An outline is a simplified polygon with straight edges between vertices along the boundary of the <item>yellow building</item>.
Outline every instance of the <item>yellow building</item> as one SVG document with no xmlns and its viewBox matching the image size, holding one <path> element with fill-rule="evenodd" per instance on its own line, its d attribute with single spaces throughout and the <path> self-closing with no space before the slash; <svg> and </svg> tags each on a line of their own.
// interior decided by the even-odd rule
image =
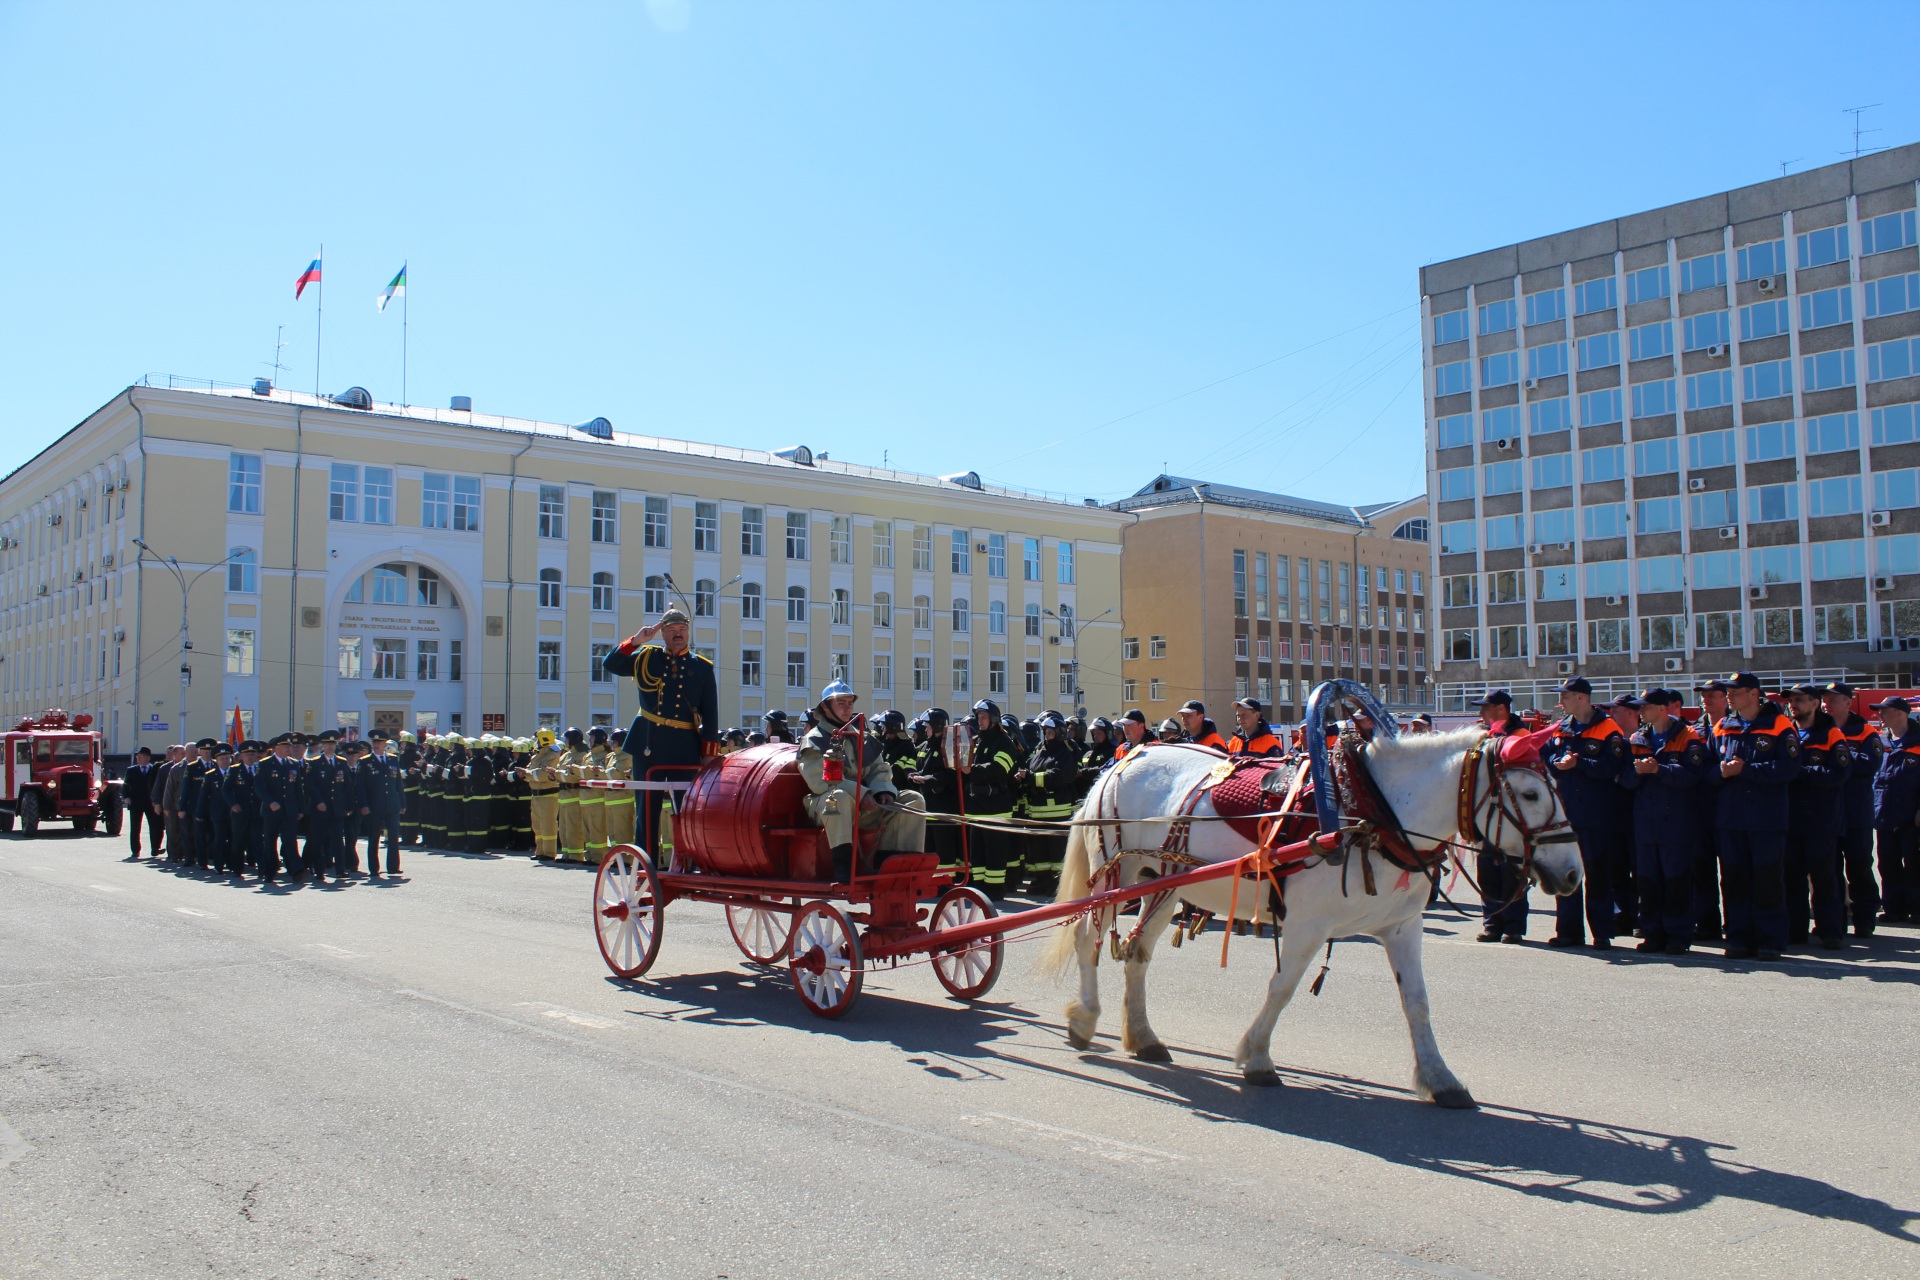
<svg viewBox="0 0 1920 1280">
<path fill-rule="evenodd" d="M 1367 507 L 1351 507 L 1163 475 L 1112 507 L 1132 519 L 1124 534 L 1120 697 L 1124 708 L 1139 707 L 1156 725 L 1189 699 L 1201 700 L 1224 731 L 1231 731 L 1231 701 L 1253 695 L 1267 707 L 1273 723 L 1297 722 L 1313 685 L 1336 676 L 1364 682 L 1392 709 L 1429 708 L 1426 573 L 1429 562 L 1425 497 Z"/>
<path fill-rule="evenodd" d="M 752 725 L 771 707 L 798 713 L 834 675 L 850 679 L 867 710 L 959 708 L 988 695 L 1022 716 L 1075 705 L 1075 658 L 1088 664 L 1078 702 L 1110 707 L 1119 700 L 1120 512 L 983 485 L 973 473 L 940 478 L 841 463 L 802 447 L 766 451 L 651 438 L 615 431 L 602 419 L 576 427 L 446 409 L 376 405 L 358 388 L 329 400 L 268 387 L 151 385 L 127 389 L 0 482 L 0 694 L 10 717 L 57 705 L 94 715 L 113 752 L 225 732 L 236 706 L 254 734 L 340 727 L 452 731 L 626 723 L 633 694 L 603 677 L 597 657 L 679 601 L 694 618 L 694 645 L 718 664 L 722 720 Z"/>
</svg>

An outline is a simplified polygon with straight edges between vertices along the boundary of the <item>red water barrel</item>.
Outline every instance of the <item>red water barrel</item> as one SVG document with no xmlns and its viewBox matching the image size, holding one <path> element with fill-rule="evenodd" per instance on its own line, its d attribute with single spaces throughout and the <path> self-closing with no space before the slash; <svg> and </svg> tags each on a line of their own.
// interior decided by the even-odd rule
<svg viewBox="0 0 1920 1280">
<path fill-rule="evenodd" d="M 780 833 L 814 826 L 801 803 L 808 789 L 797 768 L 797 746 L 771 743 L 722 756 L 696 775 L 680 812 L 674 816 L 673 834 L 676 851 L 708 874 L 773 879 L 788 879 L 791 841 Z"/>
</svg>

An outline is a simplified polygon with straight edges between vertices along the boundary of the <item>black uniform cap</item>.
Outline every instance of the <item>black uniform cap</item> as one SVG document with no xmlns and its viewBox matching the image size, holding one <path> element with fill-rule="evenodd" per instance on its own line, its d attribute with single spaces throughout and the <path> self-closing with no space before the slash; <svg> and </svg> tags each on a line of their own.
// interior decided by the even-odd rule
<svg viewBox="0 0 1920 1280">
<path fill-rule="evenodd" d="M 1822 693 L 1838 694 L 1849 698 L 1853 697 L 1856 691 L 1853 686 L 1843 681 L 1832 681 L 1822 687 Z"/>
<path fill-rule="evenodd" d="M 1903 697 L 1895 695 L 1889 697 L 1882 702 L 1871 704 L 1870 709 L 1877 711 L 1894 709 L 1909 713 L 1911 709 L 1909 701 Z"/>
<path fill-rule="evenodd" d="M 1726 681 L 1719 679 L 1711 679 L 1695 688 L 1695 692 L 1727 692 L 1730 687 Z"/>
<path fill-rule="evenodd" d="M 1789 687 L 1785 692 L 1789 695 L 1798 695 L 1808 697 L 1817 700 L 1821 697 L 1823 691 L 1821 686 L 1810 683 L 1801 683 Z"/>
<path fill-rule="evenodd" d="M 1611 707 L 1639 710 L 1646 704 L 1643 700 L 1629 693 L 1619 696 L 1607 705 Z"/>
<path fill-rule="evenodd" d="M 1205 716 L 1206 712 L 1204 704 L 1197 700 L 1188 700 L 1178 709 L 1183 713 L 1190 712 Z"/>
<path fill-rule="evenodd" d="M 1247 709 L 1260 716 L 1263 711 L 1262 705 L 1256 698 L 1248 697 L 1237 700 L 1232 704 L 1237 708 Z"/>
<path fill-rule="evenodd" d="M 1121 720 L 1147 726 L 1149 722 L 1142 711 L 1137 708 L 1127 710 L 1122 716 Z"/>
<path fill-rule="evenodd" d="M 369 741 L 390 741 L 391 739 L 389 735 L 386 731 L 379 729 L 375 729 L 369 734 Z"/>
<path fill-rule="evenodd" d="M 336 730 L 327 730 L 317 734 L 313 740 L 317 743 L 338 742 L 342 735 Z"/>
<path fill-rule="evenodd" d="M 1477 705 L 1481 706 L 1492 705 L 1502 705 L 1512 708 L 1512 697 L 1509 691 L 1504 689 L 1489 690 L 1479 701 Z"/>
<path fill-rule="evenodd" d="M 1756 691 L 1763 691 L 1763 687 L 1757 676 L 1749 672 L 1740 672 L 1731 676 L 1725 683 L 1727 689 L 1748 689 Z"/>
<path fill-rule="evenodd" d="M 1556 692 L 1563 693 L 1578 693 L 1591 694 L 1592 686 L 1586 678 L 1577 676 L 1571 678 L 1562 684 Z"/>
<path fill-rule="evenodd" d="M 220 741 L 211 737 L 207 737 L 199 740 L 195 743 L 196 749 L 209 750 L 214 750 L 220 746 Z"/>
</svg>

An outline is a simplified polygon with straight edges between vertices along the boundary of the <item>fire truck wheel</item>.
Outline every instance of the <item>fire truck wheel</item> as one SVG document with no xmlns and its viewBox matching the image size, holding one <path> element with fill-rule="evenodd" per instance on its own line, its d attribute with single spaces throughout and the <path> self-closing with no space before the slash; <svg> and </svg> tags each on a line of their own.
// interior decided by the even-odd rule
<svg viewBox="0 0 1920 1280">
<path fill-rule="evenodd" d="M 21 795 L 18 805 L 19 820 L 23 837 L 34 838 L 37 834 L 41 818 L 39 793 L 28 789 Z"/>
<path fill-rule="evenodd" d="M 111 802 L 103 804 L 104 831 L 109 837 L 117 837 L 122 833 L 123 825 L 124 807 L 115 796 Z"/>
<path fill-rule="evenodd" d="M 8 834 L 12 832 L 14 825 L 14 814 L 10 811 L 0 811 L 0 834 Z"/>
</svg>

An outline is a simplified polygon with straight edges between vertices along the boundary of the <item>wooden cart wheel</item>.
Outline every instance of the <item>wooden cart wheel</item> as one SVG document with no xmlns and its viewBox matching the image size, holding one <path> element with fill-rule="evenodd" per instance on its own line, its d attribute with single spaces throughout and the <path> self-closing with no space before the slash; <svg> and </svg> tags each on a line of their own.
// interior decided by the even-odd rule
<svg viewBox="0 0 1920 1280">
<path fill-rule="evenodd" d="M 976 1000 L 987 994 L 998 981 L 1004 961 L 1004 939 L 996 936 L 976 941 L 960 949 L 933 952 L 932 965 L 938 980 L 953 997 L 963 1000 Z M 954 886 L 943 893 L 936 903 L 929 925 L 930 931 L 937 932 L 979 922 L 997 916 L 997 911 L 984 893 L 970 886 Z"/>
<path fill-rule="evenodd" d="M 598 945 L 607 967 L 620 978 L 634 978 L 644 973 L 655 960 L 660 943 L 664 903 L 657 874 L 648 855 L 628 845 L 615 845 L 604 856 L 595 880 L 593 912 Z"/>
<path fill-rule="evenodd" d="M 789 967 L 798 993 L 803 1003 L 816 1015 L 835 1019 L 845 1014 L 857 1000 L 863 984 L 863 956 L 858 936 L 844 914 L 830 903 L 814 900 L 801 909 L 795 917 L 791 933 Z"/>
<path fill-rule="evenodd" d="M 794 915 L 790 912 L 758 906 L 729 903 L 725 909 L 729 929 L 740 950 L 748 959 L 763 965 L 776 964 L 787 956 L 792 937 Z"/>
</svg>

